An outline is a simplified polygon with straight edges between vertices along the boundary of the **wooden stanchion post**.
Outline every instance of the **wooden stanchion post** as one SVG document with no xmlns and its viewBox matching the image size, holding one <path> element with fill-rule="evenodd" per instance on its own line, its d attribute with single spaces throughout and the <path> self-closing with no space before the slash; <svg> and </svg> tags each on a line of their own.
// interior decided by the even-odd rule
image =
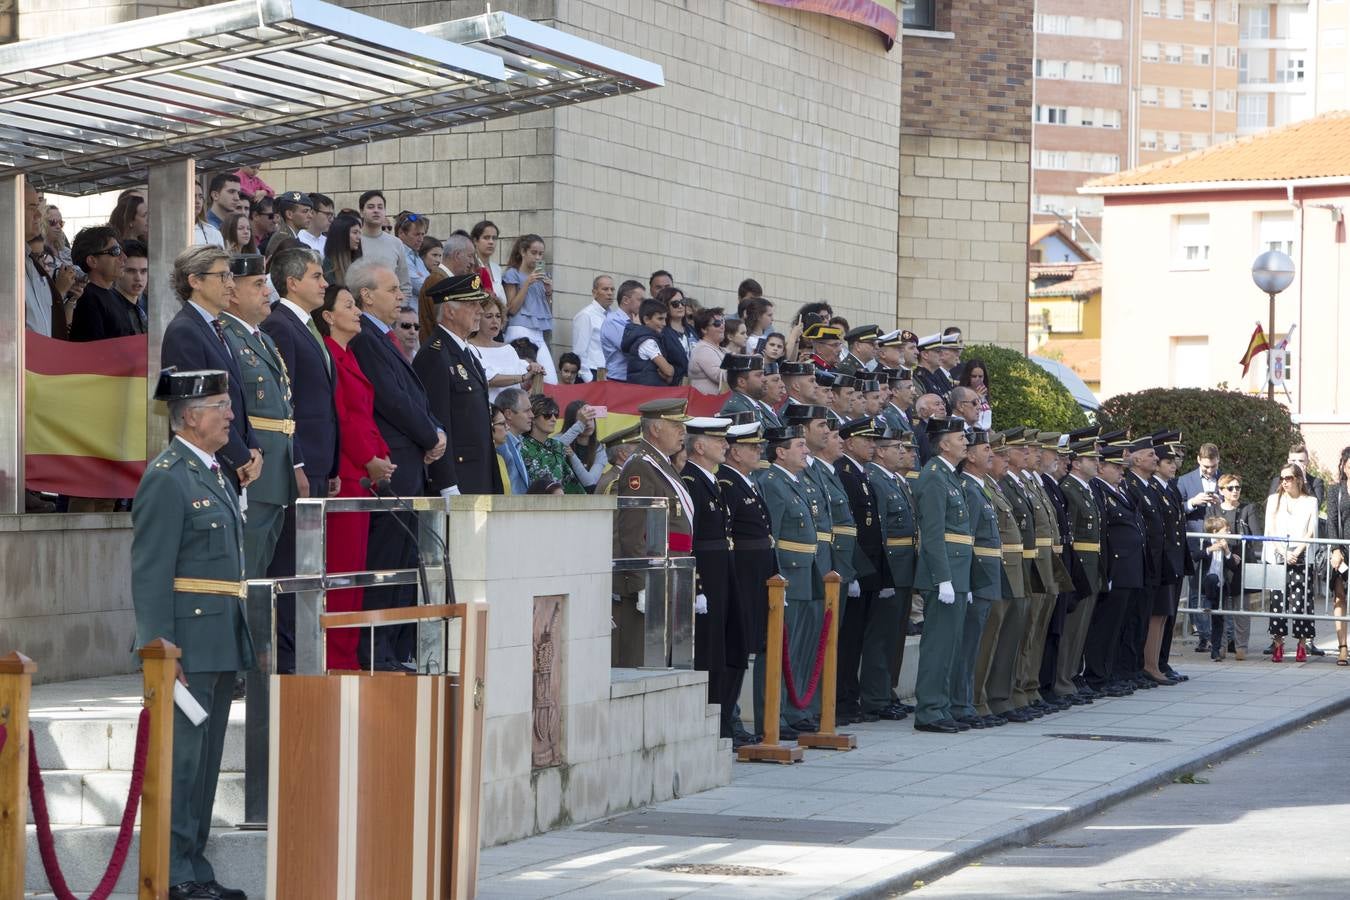
<svg viewBox="0 0 1350 900">
<path fill-rule="evenodd" d="M 855 735 L 835 733 L 836 709 L 837 663 L 837 650 L 840 621 L 839 599 L 841 579 L 837 572 L 831 571 L 824 577 L 825 615 L 830 619 L 821 682 L 818 689 L 822 692 L 821 700 L 820 730 L 816 733 L 805 733 L 798 736 L 799 746 L 818 749 L 849 750 L 857 747 Z"/>
<path fill-rule="evenodd" d="M 171 833 L 171 809 L 174 701 L 173 697 L 177 666 L 182 651 L 167 640 L 158 637 L 139 650 L 143 668 L 143 703 L 150 711 L 150 735 L 141 802 L 141 813 L 138 896 L 142 900 L 165 900 L 169 889 L 169 853 Z"/>
<path fill-rule="evenodd" d="M 25 896 L 26 821 L 28 808 L 27 777 L 29 765 L 29 704 L 32 676 L 36 669 L 36 664 L 20 653 L 12 652 L 0 659 L 0 724 L 5 728 L 5 738 L 0 750 L 0 899 L 17 900 Z"/>
<path fill-rule="evenodd" d="M 768 613 L 765 679 L 764 721 L 765 733 L 762 742 L 743 746 L 737 749 L 737 760 L 781 763 L 786 764 L 803 761 L 804 752 L 799 746 L 779 744 L 780 697 L 782 689 L 782 654 L 784 630 L 784 607 L 787 582 L 781 575 L 774 575 L 768 581 Z"/>
</svg>

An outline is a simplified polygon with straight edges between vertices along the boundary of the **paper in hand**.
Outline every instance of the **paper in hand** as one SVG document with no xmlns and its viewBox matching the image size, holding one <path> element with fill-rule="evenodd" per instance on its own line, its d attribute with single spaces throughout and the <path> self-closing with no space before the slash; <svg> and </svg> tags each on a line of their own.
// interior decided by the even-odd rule
<svg viewBox="0 0 1350 900">
<path fill-rule="evenodd" d="M 184 684 L 180 681 L 174 681 L 174 698 L 175 704 L 194 726 L 199 726 L 208 718 L 208 714 Z"/>
</svg>

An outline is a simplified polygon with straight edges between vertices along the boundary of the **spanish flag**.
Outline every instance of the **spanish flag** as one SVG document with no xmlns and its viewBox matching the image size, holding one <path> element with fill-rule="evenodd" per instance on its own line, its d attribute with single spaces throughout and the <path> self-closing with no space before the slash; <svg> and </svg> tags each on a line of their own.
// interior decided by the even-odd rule
<svg viewBox="0 0 1350 900">
<path fill-rule="evenodd" d="M 1248 372 L 1252 360 L 1260 353 L 1269 351 L 1270 347 L 1266 336 L 1260 323 L 1258 322 L 1254 331 L 1250 338 L 1247 349 L 1240 362 L 1242 366 L 1242 375 L 1245 376 Z"/>
<path fill-rule="evenodd" d="M 66 342 L 27 332 L 25 348 L 25 480 L 28 489 L 84 497 L 133 497 L 146 464 L 147 382 L 147 338 L 142 335 L 91 342 Z"/>
<path fill-rule="evenodd" d="M 602 381 L 571 385 L 544 385 L 543 390 L 556 401 L 563 411 L 574 401 L 579 400 L 591 406 L 604 406 L 608 408 L 608 417 L 597 421 L 597 434 L 601 439 L 639 422 L 638 406 L 651 400 L 667 398 L 677 398 L 689 401 L 685 412 L 692 417 L 717 415 L 729 397 L 727 393 L 716 395 L 706 395 L 691 387 L 656 387 L 609 381 Z"/>
</svg>

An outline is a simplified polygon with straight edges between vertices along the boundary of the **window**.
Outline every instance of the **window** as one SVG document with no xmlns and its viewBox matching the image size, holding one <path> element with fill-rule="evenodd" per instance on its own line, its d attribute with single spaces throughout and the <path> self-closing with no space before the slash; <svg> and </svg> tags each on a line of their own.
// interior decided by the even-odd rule
<svg viewBox="0 0 1350 900">
<path fill-rule="evenodd" d="M 1197 46 L 1194 50 L 1193 60 L 1195 65 L 1204 66 L 1209 66 L 1211 61 L 1211 55 L 1210 48 Z"/>
<path fill-rule="evenodd" d="M 1229 0 L 1221 4 L 1222 21 L 1229 24 L 1238 24 L 1239 20 L 1239 7 L 1236 0 Z"/>
<path fill-rule="evenodd" d="M 1042 308 L 1042 313 L 1047 320 L 1049 331 L 1053 334 L 1082 334 L 1082 310 L 1086 303 L 1071 299 L 1058 302 Z"/>
<path fill-rule="evenodd" d="M 1250 83 L 1251 73 L 1251 55 L 1249 51 L 1242 50 L 1238 54 L 1238 84 L 1245 84 Z"/>
<path fill-rule="evenodd" d="M 1103 65 L 1099 65 L 1100 75 L 1100 80 L 1106 83 L 1115 84 L 1121 83 L 1121 77 L 1122 71 L 1120 65 Z"/>
<path fill-rule="evenodd" d="M 1043 33 L 1118 40 L 1123 37 L 1123 22 L 1118 19 L 1108 19 L 1061 15 L 1037 14 L 1035 18 L 1035 31 Z"/>
<path fill-rule="evenodd" d="M 1112 154 L 1098 153 L 1093 155 L 1090 164 L 1092 172 L 1109 173 L 1113 173 L 1118 172 L 1120 167 L 1118 154 Z"/>
<path fill-rule="evenodd" d="M 1227 68 L 1236 68 L 1238 65 L 1238 51 L 1236 47 L 1228 46 L 1218 47 L 1220 64 Z"/>
<path fill-rule="evenodd" d="M 1210 233 L 1209 216 L 1205 214 L 1173 216 L 1172 226 L 1174 251 L 1173 255 L 1175 268 L 1208 268 L 1208 261 L 1210 253 Z"/>
<path fill-rule="evenodd" d="M 903 0 L 902 9 L 902 27 L 926 30 L 934 30 L 936 26 L 935 11 L 935 0 Z"/>
<path fill-rule="evenodd" d="M 1305 59 L 1301 56 L 1292 55 L 1285 57 L 1283 66 L 1277 73 L 1277 80 L 1283 83 L 1299 83 L 1304 80 L 1305 66 Z"/>
<path fill-rule="evenodd" d="M 1295 244 L 1295 224 L 1292 210 L 1257 213 L 1257 245 L 1256 250 L 1257 254 L 1272 250 L 1277 250 L 1292 256 Z"/>
<path fill-rule="evenodd" d="M 1160 17 L 1161 13 L 1161 0 L 1143 0 L 1142 5 L 1142 15 L 1145 17 Z"/>
<path fill-rule="evenodd" d="M 1213 14 L 1213 5 L 1211 0 L 1196 0 L 1194 11 L 1194 20 L 1207 22 L 1212 20 Z"/>
<path fill-rule="evenodd" d="M 1193 109 L 1200 110 L 1207 110 L 1210 106 L 1210 96 L 1209 91 L 1196 89 L 1191 91 L 1191 105 Z"/>
<path fill-rule="evenodd" d="M 1184 18 L 1184 0 L 1166 0 L 1166 6 L 1167 18 L 1180 20 Z"/>
<path fill-rule="evenodd" d="M 1204 133 L 1192 133 L 1190 136 L 1190 145 L 1191 149 L 1203 149 L 1209 145 L 1209 136 Z"/>
<path fill-rule="evenodd" d="M 1209 366 L 1210 360 L 1207 336 L 1199 337 L 1176 337 L 1172 339 L 1171 356 L 1171 386 L 1175 388 L 1205 388 L 1211 386 Z"/>
<path fill-rule="evenodd" d="M 1223 112 L 1232 112 L 1235 108 L 1235 102 L 1236 92 L 1229 90 L 1219 90 L 1214 93 L 1214 98 L 1216 109 Z"/>
<path fill-rule="evenodd" d="M 1146 150 L 1157 150 L 1157 135 L 1156 131 L 1148 130 L 1141 130 L 1140 135 L 1140 148 Z"/>
<path fill-rule="evenodd" d="M 1069 168 L 1069 158 L 1070 154 L 1066 151 L 1054 151 L 1042 150 L 1038 152 L 1038 167 L 1044 169 L 1065 170 Z"/>
<path fill-rule="evenodd" d="M 1251 40 L 1260 40 L 1269 39 L 1270 35 L 1269 7 L 1265 6 L 1242 6 L 1240 37 Z"/>
<path fill-rule="evenodd" d="M 1165 132 L 1163 136 L 1163 149 L 1168 152 L 1180 152 L 1181 148 L 1181 140 L 1179 132 Z"/>
<path fill-rule="evenodd" d="M 1183 56 L 1183 49 L 1181 44 L 1170 44 L 1166 46 L 1165 57 L 1165 61 L 1170 64 L 1181 64 Z"/>
<path fill-rule="evenodd" d="M 1181 88 L 1168 87 L 1163 90 L 1163 103 L 1166 108 L 1176 109 L 1181 107 Z"/>
<path fill-rule="evenodd" d="M 1144 42 L 1141 46 L 1141 57 L 1144 62 L 1158 62 L 1160 59 L 1160 45 L 1156 42 Z"/>
<path fill-rule="evenodd" d="M 1153 86 L 1145 86 L 1140 88 L 1140 103 L 1144 106 L 1159 106 L 1159 91 L 1157 87 Z"/>
<path fill-rule="evenodd" d="M 1037 76 L 1050 79 L 1062 79 L 1066 77 L 1068 69 L 1068 65 L 1067 61 L 1057 60 L 1047 60 L 1037 59 L 1035 63 L 1035 72 Z"/>
<path fill-rule="evenodd" d="M 1069 34 L 1069 17 L 1062 15 L 1053 15 L 1037 14 L 1035 23 L 1037 32 L 1052 34 Z"/>
<path fill-rule="evenodd" d="M 1105 128 L 1118 129 L 1121 127 L 1121 114 L 1119 110 L 1098 109 L 1095 114 L 1100 125 Z"/>
<path fill-rule="evenodd" d="M 1064 107 L 1055 107 L 1036 105 L 1036 111 L 1035 122 L 1042 124 L 1068 124 L 1068 109 Z"/>
<path fill-rule="evenodd" d="M 1238 127 L 1244 129 L 1260 129 L 1268 126 L 1268 102 L 1266 94 L 1246 94 L 1239 97 L 1238 120 Z"/>
</svg>

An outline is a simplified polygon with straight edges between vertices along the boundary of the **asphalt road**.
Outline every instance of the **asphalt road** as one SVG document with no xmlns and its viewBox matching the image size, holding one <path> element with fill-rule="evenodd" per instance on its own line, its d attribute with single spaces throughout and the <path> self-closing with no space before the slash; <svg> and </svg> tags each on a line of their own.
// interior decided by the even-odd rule
<svg viewBox="0 0 1350 900">
<path fill-rule="evenodd" d="M 1215 767 L 1193 773 L 1195 783 L 1171 783 L 1031 845 L 998 853 L 907 894 L 916 898 L 1056 897 L 1077 896 L 1130 898 L 1159 895 L 1204 898 L 1251 897 L 1350 898 L 1350 712 L 1282 736 Z"/>
</svg>

